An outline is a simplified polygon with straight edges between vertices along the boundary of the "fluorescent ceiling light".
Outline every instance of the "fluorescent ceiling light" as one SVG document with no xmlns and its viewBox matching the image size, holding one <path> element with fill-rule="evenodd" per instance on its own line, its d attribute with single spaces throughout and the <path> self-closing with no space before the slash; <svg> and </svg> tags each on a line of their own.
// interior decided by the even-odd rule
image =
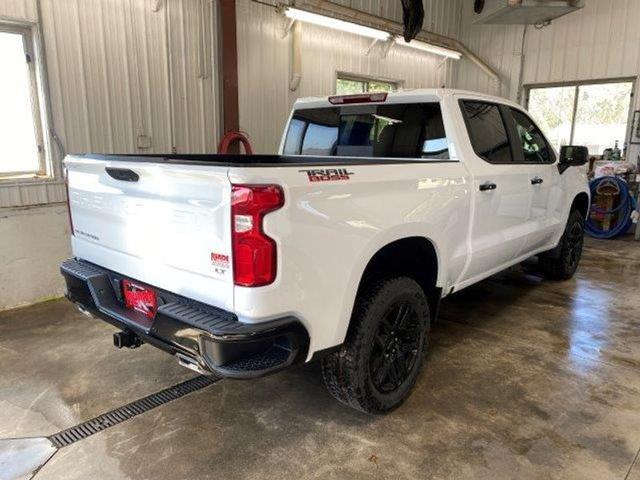
<svg viewBox="0 0 640 480">
<path fill-rule="evenodd" d="M 458 60 L 461 58 L 462 54 L 458 51 L 434 45 L 425 42 L 414 40 L 408 43 L 404 41 L 403 37 L 395 37 L 396 44 L 401 45 L 428 52 L 434 54 L 440 55 L 448 58 L 452 58 Z"/>
<path fill-rule="evenodd" d="M 330 17 L 313 13 L 308 11 L 287 7 L 284 12 L 287 17 L 296 20 L 338 30 L 355 34 L 378 40 L 387 41 L 391 35 L 387 32 Z"/>
</svg>

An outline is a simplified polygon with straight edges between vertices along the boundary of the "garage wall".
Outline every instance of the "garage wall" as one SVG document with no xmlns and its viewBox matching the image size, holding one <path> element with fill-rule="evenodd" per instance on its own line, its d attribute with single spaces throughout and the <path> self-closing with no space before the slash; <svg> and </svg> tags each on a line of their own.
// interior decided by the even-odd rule
<svg viewBox="0 0 640 480">
<path fill-rule="evenodd" d="M 458 0 L 422 0 L 425 13 L 423 28 L 432 32 L 448 36 L 454 37 L 458 34 L 460 13 L 462 8 L 462 2 Z M 331 0 L 334 3 L 382 17 L 398 22 L 402 22 L 402 2 L 393 0 Z"/>
<path fill-rule="evenodd" d="M 64 290 L 59 271 L 59 262 L 70 256 L 69 237 L 69 227 L 66 204 L 55 204 L 38 208 L 16 209 L 0 209 L 0 310 L 62 295 Z"/>
<path fill-rule="evenodd" d="M 640 16 L 640 3 L 636 0 L 592 0 L 586 2 L 583 9 L 555 20 L 550 26 L 538 29 L 532 26 L 527 27 L 524 49 L 524 57 L 523 84 L 584 80 L 636 76 L 640 73 L 640 30 L 636 27 Z M 520 67 L 522 40 L 524 27 L 519 25 L 477 25 L 472 23 L 474 15 L 471 1 L 464 4 L 461 34 L 461 40 L 475 52 L 479 54 L 501 73 L 501 85 L 491 81 L 469 61 L 463 60 L 460 64 L 457 80 L 458 87 L 511 96 L 515 98 Z"/>
<path fill-rule="evenodd" d="M 219 120 L 216 74 L 218 67 L 215 55 L 213 26 L 217 21 L 212 2 L 205 0 L 175 0 L 160 2 L 149 0 L 82 0 L 41 0 L 44 36 L 46 41 L 52 107 L 56 129 L 68 152 L 171 152 L 212 152 L 217 144 Z M 148 137 L 150 148 L 144 147 Z M 154 12 L 156 2 L 160 7 Z"/>
<path fill-rule="evenodd" d="M 157 2 L 153 0 L 39 0 L 43 22 L 39 22 L 37 0 L 0 0 L 0 20 L 38 24 L 46 47 L 47 81 L 50 93 L 51 125 L 67 153 L 101 152 L 106 153 L 198 152 L 214 152 L 217 145 L 220 127 L 220 113 L 216 25 L 217 21 L 217 3 L 209 0 L 174 0 Z M 59 262 L 70 255 L 64 185 L 60 172 L 61 151 L 52 143 L 49 150 L 55 173 L 54 179 L 26 182 L 0 183 L 0 310 L 61 293 L 64 287 L 57 271 Z M 154 12 L 156 2 L 160 7 Z"/>
<path fill-rule="evenodd" d="M 300 97 L 328 95 L 334 93 L 336 73 L 341 72 L 399 81 L 406 88 L 453 86 L 455 61 L 405 48 L 394 46 L 384 58 L 381 47 L 375 47 L 369 55 L 364 55 L 371 41 L 359 36 L 307 24 L 302 25 L 302 79 L 296 92 L 289 91 L 291 64 L 291 35 L 283 37 L 285 20 L 274 8 L 247 0 L 237 0 L 240 116 L 240 128 L 248 133 L 254 150 L 259 153 L 273 153 L 277 150 L 284 125 L 294 101 Z M 425 23 L 438 32 L 453 35 L 457 30 L 458 17 L 454 13 L 461 1 L 453 2 L 428 2 L 429 7 Z M 393 19 L 401 18 L 401 9 L 387 7 L 391 2 L 354 2 L 342 2 L 344 5 L 364 8 L 371 13 L 388 15 Z"/>
<path fill-rule="evenodd" d="M 59 203 L 51 206 L 35 208 L 0 208 L 0 310 L 54 296 L 61 295 L 63 286 L 58 274 L 55 261 L 67 255 L 69 250 L 67 235 L 66 207 Z M 64 199 L 64 188 L 58 181 L 47 182 L 0 184 L 0 207 L 15 205 L 43 204 Z M 38 21 L 36 0 L 1 0 L 0 5 L 0 21 L 7 21 L 34 24 Z"/>
<path fill-rule="evenodd" d="M 0 19 L 23 20 L 21 21 L 36 22 L 37 20 L 37 9 L 36 0 L 3 0 L 0 3 Z"/>
<path fill-rule="evenodd" d="M 220 107 L 218 87 L 217 35 L 213 28 L 217 21 L 216 3 L 208 0 L 173 0 L 159 3 L 158 11 L 154 11 L 155 0 L 40 0 L 42 19 L 40 28 L 46 49 L 47 77 L 52 120 L 50 125 L 67 153 L 101 152 L 106 153 L 213 152 L 217 146 L 220 127 Z M 49 150 L 56 178 L 44 181 L 24 182 L 0 186 L 0 207 L 46 204 L 64 201 L 65 195 L 59 167 L 62 152 L 52 141 Z M 38 23 L 37 0 L 1 0 L 0 5 L 0 20 Z"/>
<path fill-rule="evenodd" d="M 637 23 L 640 18 L 640 0 L 587 0 L 583 9 L 555 20 L 547 27 L 540 29 L 530 26 L 526 29 L 522 78 L 522 85 L 531 84 L 576 81 L 626 77 L 636 77 L 640 75 L 640 30 Z M 463 16 L 460 39 L 499 72 L 502 80 L 500 84 L 492 81 L 469 61 L 463 59 L 457 72 L 456 85 L 461 88 L 491 93 L 517 100 L 524 26 L 473 25 L 473 2 L 466 2 L 463 8 Z M 636 109 L 640 107 L 640 95 L 636 95 Z M 633 158 L 638 153 L 637 149 L 631 153 Z"/>
</svg>

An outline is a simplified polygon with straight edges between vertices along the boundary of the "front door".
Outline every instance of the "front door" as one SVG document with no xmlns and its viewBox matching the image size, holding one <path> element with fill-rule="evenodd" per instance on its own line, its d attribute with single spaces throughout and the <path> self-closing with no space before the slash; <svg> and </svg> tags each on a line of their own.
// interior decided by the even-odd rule
<svg viewBox="0 0 640 480">
<path fill-rule="evenodd" d="M 563 221 L 562 212 L 563 193 L 560 180 L 560 175 L 556 165 L 556 155 L 540 130 L 527 114 L 518 109 L 510 108 L 509 111 L 515 128 L 516 136 L 514 143 L 514 152 L 517 160 L 527 164 L 532 192 L 532 201 L 529 216 L 529 232 L 523 253 L 531 253 L 548 246 L 554 239 Z"/>
<path fill-rule="evenodd" d="M 460 104 L 474 154 L 468 156 L 465 161 L 474 178 L 473 190 L 474 200 L 470 240 L 470 251 L 471 257 L 466 270 L 457 283 L 461 287 L 474 282 L 506 266 L 522 253 L 528 234 L 528 225 L 532 196 L 528 165 L 515 162 L 514 152 L 509 138 L 506 107 L 493 103 L 474 100 L 461 100 Z"/>
</svg>

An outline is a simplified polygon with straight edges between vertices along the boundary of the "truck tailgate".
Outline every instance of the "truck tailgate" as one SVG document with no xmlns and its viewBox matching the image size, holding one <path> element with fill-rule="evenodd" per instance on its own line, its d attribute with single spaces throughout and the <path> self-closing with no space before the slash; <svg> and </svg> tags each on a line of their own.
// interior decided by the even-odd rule
<svg viewBox="0 0 640 480">
<path fill-rule="evenodd" d="M 233 283 L 231 260 L 230 210 L 229 206 L 231 186 L 228 177 L 228 168 L 224 166 L 194 164 L 187 165 L 130 160 L 126 157 L 112 158 L 108 156 L 95 157 L 69 156 L 65 161 L 68 175 L 70 207 L 74 233 L 72 240 L 73 253 L 77 257 L 151 285 L 212 305 L 229 310 L 233 310 Z"/>
</svg>

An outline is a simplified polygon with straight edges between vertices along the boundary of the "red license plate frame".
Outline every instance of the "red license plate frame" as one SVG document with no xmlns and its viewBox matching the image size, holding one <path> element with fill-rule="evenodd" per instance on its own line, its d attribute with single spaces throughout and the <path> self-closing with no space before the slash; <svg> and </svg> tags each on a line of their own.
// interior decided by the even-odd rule
<svg viewBox="0 0 640 480">
<path fill-rule="evenodd" d="M 142 314 L 149 319 L 154 319 L 157 312 L 157 294 L 155 290 L 149 287 L 127 279 L 122 279 L 122 290 L 125 307 L 128 309 L 136 311 Z"/>
</svg>

